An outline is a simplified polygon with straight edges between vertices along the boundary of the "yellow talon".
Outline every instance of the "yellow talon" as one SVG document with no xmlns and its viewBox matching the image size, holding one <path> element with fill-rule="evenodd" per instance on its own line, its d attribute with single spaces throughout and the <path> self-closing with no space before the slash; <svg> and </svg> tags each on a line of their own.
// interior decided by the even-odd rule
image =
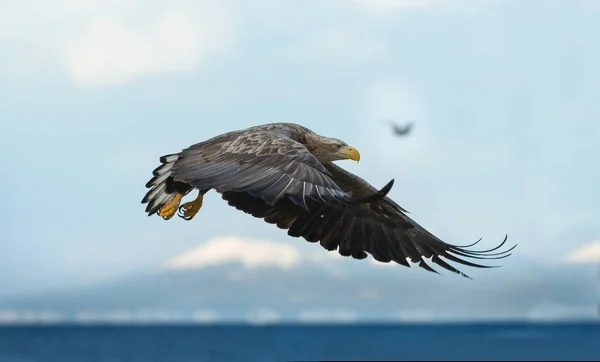
<svg viewBox="0 0 600 362">
<path fill-rule="evenodd" d="M 179 211 L 178 216 L 186 220 L 191 220 L 198 212 L 202 206 L 203 202 L 203 194 L 199 193 L 196 199 L 192 201 L 183 204 L 179 207 Z"/>
<path fill-rule="evenodd" d="M 176 212 L 183 197 L 183 195 L 179 193 L 177 193 L 173 199 L 162 207 L 159 213 L 159 217 L 160 216 L 165 220 L 169 220 Z"/>
</svg>

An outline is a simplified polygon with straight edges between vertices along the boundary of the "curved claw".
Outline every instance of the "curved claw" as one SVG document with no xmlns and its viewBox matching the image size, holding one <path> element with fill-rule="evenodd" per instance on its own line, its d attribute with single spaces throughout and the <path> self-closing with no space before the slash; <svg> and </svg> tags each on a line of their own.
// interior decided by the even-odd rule
<svg viewBox="0 0 600 362">
<path fill-rule="evenodd" d="M 185 203 L 179 206 L 177 212 L 178 216 L 187 221 L 191 220 L 198 212 L 202 206 L 203 199 L 203 195 L 200 193 L 197 198 L 193 201 Z"/>
<path fill-rule="evenodd" d="M 193 218 L 186 214 L 187 209 L 183 206 L 185 205 L 180 205 L 177 212 L 177 215 L 181 218 L 187 221 L 191 220 Z"/>
<path fill-rule="evenodd" d="M 195 215 L 192 215 L 188 214 L 188 210 L 184 205 L 180 205 L 178 209 L 177 215 L 181 218 L 187 221 L 191 220 Z"/>
</svg>

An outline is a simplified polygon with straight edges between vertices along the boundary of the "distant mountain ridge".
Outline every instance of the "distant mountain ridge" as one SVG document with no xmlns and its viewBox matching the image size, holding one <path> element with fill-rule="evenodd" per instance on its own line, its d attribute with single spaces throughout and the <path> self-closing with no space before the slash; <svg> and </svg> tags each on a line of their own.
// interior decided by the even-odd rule
<svg viewBox="0 0 600 362">
<path fill-rule="evenodd" d="M 17 320 L 20 313 L 46 313 L 47 319 L 74 321 L 189 321 L 193 322 L 232 321 L 304 321 L 327 320 L 342 321 L 367 320 L 393 320 L 421 321 L 445 319 L 551 318 L 595 318 L 597 297 L 591 285 L 596 281 L 580 267 L 563 267 L 551 270 L 533 268 L 517 271 L 510 268 L 484 270 L 471 281 L 451 274 L 438 275 L 415 268 L 410 269 L 400 266 L 378 267 L 344 259 L 334 259 L 325 261 L 304 261 L 287 269 L 268 266 L 249 268 L 236 261 L 197 269 L 171 270 L 159 269 L 99 285 L 14 298 L 0 303 L 0 321 Z"/>
</svg>

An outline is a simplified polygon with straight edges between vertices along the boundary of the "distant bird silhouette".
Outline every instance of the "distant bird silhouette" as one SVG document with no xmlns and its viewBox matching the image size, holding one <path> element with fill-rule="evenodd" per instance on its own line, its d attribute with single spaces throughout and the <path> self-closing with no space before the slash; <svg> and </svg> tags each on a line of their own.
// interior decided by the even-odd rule
<svg viewBox="0 0 600 362">
<path fill-rule="evenodd" d="M 413 128 L 414 122 L 409 122 L 402 126 L 399 125 L 393 121 L 388 119 L 385 119 L 386 123 L 392 126 L 392 129 L 394 133 L 394 135 L 399 136 L 405 136 L 409 134 Z"/>
</svg>

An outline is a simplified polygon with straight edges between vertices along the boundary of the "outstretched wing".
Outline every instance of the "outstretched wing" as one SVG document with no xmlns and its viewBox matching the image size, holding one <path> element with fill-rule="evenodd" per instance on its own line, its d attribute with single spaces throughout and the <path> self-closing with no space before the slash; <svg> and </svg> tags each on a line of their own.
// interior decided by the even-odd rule
<svg viewBox="0 0 600 362">
<path fill-rule="evenodd" d="M 436 272 L 424 259 L 428 259 L 447 270 L 454 272 L 466 277 L 468 276 L 449 264 L 446 260 L 472 267 L 485 268 L 492 267 L 471 262 L 466 259 L 498 259 L 507 257 L 514 247 L 502 252 L 496 252 L 505 242 L 493 249 L 482 251 L 474 251 L 467 249 L 474 245 L 458 246 L 446 243 L 433 235 L 405 214 L 397 204 L 387 196 L 365 204 L 356 204 L 338 208 L 325 204 L 314 204 L 309 200 L 309 211 L 300 208 L 285 199 L 271 206 L 250 195 L 242 193 L 229 192 L 221 195 L 231 205 L 269 223 L 274 224 L 283 229 L 288 229 L 288 236 L 301 237 L 310 242 L 320 242 L 321 246 L 328 250 L 337 250 L 342 256 L 351 256 L 356 259 L 365 259 L 370 253 L 375 260 L 386 263 L 391 261 L 410 267 L 407 259 L 429 271 Z M 335 165 L 334 178 L 342 188 L 354 186 L 352 191 L 359 194 L 368 191 L 369 185 Z"/>
<path fill-rule="evenodd" d="M 273 131 L 258 130 L 232 132 L 194 145 L 182 151 L 171 170 L 173 180 L 189 184 L 201 190 L 214 189 L 220 192 L 244 192 L 261 199 L 271 206 L 286 195 L 295 203 L 306 209 L 308 199 L 323 203 L 330 203 L 340 205 L 359 202 L 347 193 L 331 179 L 329 172 L 305 146 L 284 134 Z"/>
</svg>

